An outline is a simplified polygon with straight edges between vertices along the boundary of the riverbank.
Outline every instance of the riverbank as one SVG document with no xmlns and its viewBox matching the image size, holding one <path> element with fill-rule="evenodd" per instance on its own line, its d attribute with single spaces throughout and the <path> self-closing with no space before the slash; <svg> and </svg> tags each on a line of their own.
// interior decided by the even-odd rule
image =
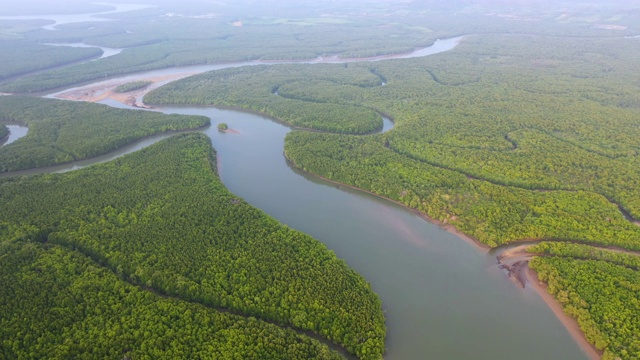
<svg viewBox="0 0 640 360">
<path fill-rule="evenodd" d="M 474 237 L 464 233 L 451 224 L 444 223 L 440 221 L 430 217 L 426 214 L 416 209 L 410 207 L 401 202 L 355 186 L 332 180 L 317 174 L 305 171 L 299 167 L 284 153 L 284 156 L 288 164 L 289 164 L 300 171 L 304 172 L 304 173 L 340 187 L 344 187 L 361 192 L 372 195 L 379 198 L 396 204 L 411 212 L 424 220 L 440 227 L 450 233 L 451 233 L 464 240 L 475 247 L 480 252 L 485 253 L 489 252 L 492 248 Z"/>
<path fill-rule="evenodd" d="M 539 280 L 536 272 L 529 267 L 529 260 L 538 255 L 528 252 L 528 249 L 543 240 L 508 248 L 496 256 L 501 268 L 505 269 L 508 273 L 508 277 L 523 289 L 529 284 L 531 288 L 538 294 L 564 326 L 572 337 L 589 357 L 591 360 L 601 359 L 602 353 L 595 346 L 589 342 L 580 327 L 578 321 L 574 318 L 566 314 L 561 304 L 549 293 L 547 284 Z"/>
<path fill-rule="evenodd" d="M 338 188 L 342 187 L 346 187 L 365 193 L 373 195 L 377 198 L 381 198 L 399 205 L 406 210 L 410 210 L 410 213 L 416 215 L 421 219 L 427 221 L 428 223 L 438 225 L 439 228 L 445 230 L 459 238 L 463 239 L 466 243 L 471 244 L 476 251 L 481 254 L 485 254 L 490 251 L 490 247 L 482 243 L 473 237 L 466 234 L 462 232 L 457 229 L 451 224 L 447 224 L 431 218 L 424 214 L 419 211 L 410 208 L 404 204 L 398 201 L 382 197 L 378 195 L 368 191 L 352 186 L 347 185 L 324 178 L 311 174 L 315 178 L 320 178 L 327 182 L 335 184 Z M 75 90 L 81 96 L 87 96 L 87 98 L 82 100 L 97 101 L 101 101 L 100 96 L 103 99 L 116 97 L 115 94 L 112 95 L 102 93 L 100 93 L 101 89 L 98 87 L 94 93 L 82 93 L 84 89 L 80 90 L 80 88 Z M 131 101 L 130 99 L 133 98 L 141 99 L 147 91 L 151 90 L 151 88 L 147 88 L 139 92 L 126 94 L 129 97 L 124 99 L 121 96 L 120 101 L 114 98 L 114 100 L 126 105 L 127 106 L 135 106 L 136 103 Z M 173 80 L 177 80 L 179 77 L 177 74 L 167 75 L 156 74 L 156 83 L 152 86 L 161 86 L 164 81 L 168 82 Z M 144 75 L 137 78 L 133 78 L 131 77 L 125 80 L 121 79 L 120 80 L 114 79 L 115 81 L 119 81 L 119 85 L 120 84 L 133 81 L 153 78 L 153 76 L 147 74 L 146 77 Z M 241 111 L 245 113 L 250 113 L 257 114 L 264 117 L 264 114 L 248 111 L 246 109 L 242 109 L 232 108 L 227 107 L 223 109 L 237 110 Z M 294 128 L 289 125 L 290 124 L 285 123 L 278 119 L 274 119 L 277 123 L 285 125 L 290 128 Z M 504 307 L 502 307 L 500 313 L 503 317 L 505 313 Z M 409 319 L 414 319 L 417 317 L 414 312 Z M 398 341 L 398 339 L 392 340 L 390 347 L 394 349 L 393 341 Z M 401 313 L 396 309 L 395 317 L 396 317 Z M 567 338 L 563 343 L 568 343 L 571 341 Z M 400 304 L 405 305 L 405 309 L 407 304 L 401 301 L 400 300 Z M 423 344 L 426 342 L 421 340 L 419 344 Z M 403 348 L 403 347 L 398 345 L 394 347 L 397 349 L 398 347 Z M 113 83 L 114 89 L 117 85 L 117 83 Z M 476 269 L 478 270 L 482 269 L 481 265 Z M 514 288 L 507 284 L 506 287 L 509 288 Z M 424 300 L 427 297 L 417 297 Z M 218 167 L 220 167 L 220 161 L 218 161 Z M 401 317 L 399 317 L 399 321 L 403 321 Z M 548 317 L 553 318 L 550 313 Z M 188 77 L 188 74 L 181 74 Z M 566 332 L 560 335 L 565 336 Z M 97 84 L 97 86 L 105 86 L 103 85 Z M 220 155 L 219 160 L 224 155 Z M 415 222 L 420 222 L 417 218 Z M 424 323 L 431 323 L 431 321 L 428 321 Z M 443 332 L 442 328 L 438 331 Z M 389 237 L 391 239 L 395 239 L 397 238 Z M 515 289 L 513 290 L 517 292 L 519 290 Z M 541 307 L 545 305 L 540 303 Z M 408 336 L 402 336 L 405 339 Z M 520 343 L 519 348 L 523 345 Z M 403 324 L 407 324 L 406 320 Z M 81 100 L 80 97 L 76 100 Z M 415 253 L 412 249 L 412 254 Z M 542 298 L 543 293 L 540 293 Z M 475 347 L 471 346 L 470 349 Z M 220 147 L 220 144 L 216 145 Z M 464 244 L 460 244 L 464 247 Z M 429 250 L 433 252 L 433 249 Z M 426 272 L 420 272 L 423 273 L 428 273 Z M 399 357 L 402 358 L 407 358 L 405 357 Z M 495 294 L 495 291 L 492 293 Z M 560 330 L 562 329 L 558 327 Z"/>
<path fill-rule="evenodd" d="M 538 280 L 537 273 L 527 265 L 526 269 L 524 272 L 526 278 L 532 289 L 536 291 L 561 322 L 570 334 L 589 357 L 590 359 L 595 360 L 601 359 L 602 353 L 592 344 L 587 340 L 576 319 L 564 313 L 563 307 L 547 290 L 547 284 Z"/>
<path fill-rule="evenodd" d="M 114 100 L 128 106 L 139 108 L 150 108 L 141 101 L 142 97 L 147 93 L 167 83 L 185 78 L 194 75 L 193 71 L 160 76 L 144 77 L 140 77 L 138 81 L 148 81 L 153 83 L 144 88 L 124 93 L 115 92 L 115 88 L 130 82 L 130 80 L 116 79 L 99 83 L 95 85 L 90 85 L 64 91 L 55 95 L 56 98 L 75 101 L 98 102 L 108 99 Z"/>
<path fill-rule="evenodd" d="M 339 188 L 344 187 L 352 189 L 378 197 L 394 203 L 409 211 L 427 222 L 437 225 L 442 229 L 457 236 L 473 246 L 478 252 L 487 254 L 492 248 L 477 239 L 458 230 L 454 225 L 441 222 L 415 209 L 409 207 L 399 201 L 384 197 L 369 191 L 328 179 L 318 175 L 305 172 L 305 173 L 335 185 Z M 571 328 L 571 318 L 563 314 L 563 311 L 558 312 L 553 309 L 552 304 L 561 309 L 561 305 L 554 300 L 553 297 L 546 292 L 546 288 L 531 286 L 552 310 L 554 314 L 566 328 L 569 333 L 574 337 L 581 348 L 587 349 L 583 344 L 587 341 L 584 337 L 581 339 L 576 337 L 575 332 L 582 336 L 579 328 Z M 589 347 L 590 351 L 585 351 L 592 359 L 599 358 L 594 347 Z M 237 110 L 262 116 L 266 114 L 241 109 L 224 107 L 224 109 Z M 529 271 L 532 272 L 525 263 L 517 272 L 521 274 Z M 140 91 L 137 95 L 141 97 L 152 89 L 148 88 Z M 278 119 L 272 119 L 277 122 L 292 128 L 289 124 Z M 298 169 L 293 162 L 290 161 L 285 154 L 285 158 L 290 165 Z M 531 278 L 537 281 L 537 278 Z M 596 357 L 592 356 L 594 352 Z"/>
<path fill-rule="evenodd" d="M 529 260 L 536 255 L 526 252 L 532 244 L 525 244 L 507 250 L 496 257 L 499 264 L 507 272 L 507 277 L 523 290 L 528 283 L 551 310 L 589 358 L 593 360 L 601 359 L 602 354 L 596 347 L 587 340 L 576 319 L 564 313 L 562 306 L 547 290 L 547 284 L 538 280 L 537 273 L 528 266 Z M 335 181 L 316 174 L 307 172 L 298 167 L 284 154 L 287 161 L 292 166 L 306 174 L 316 177 L 340 187 L 345 187 L 372 195 L 401 206 L 427 221 L 434 224 L 471 244 L 480 252 L 487 253 L 493 249 L 476 238 L 464 233 L 451 224 L 446 224 L 431 217 L 396 200 L 353 186 Z M 534 242 L 541 242 L 545 240 L 537 240 Z M 529 242 L 533 240 L 522 240 Z"/>
</svg>

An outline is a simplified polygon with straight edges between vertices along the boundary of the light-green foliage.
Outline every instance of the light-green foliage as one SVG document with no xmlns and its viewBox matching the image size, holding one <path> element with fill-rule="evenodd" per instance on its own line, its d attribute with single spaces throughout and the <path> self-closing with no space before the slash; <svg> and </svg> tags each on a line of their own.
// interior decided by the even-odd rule
<svg viewBox="0 0 640 360">
<path fill-rule="evenodd" d="M 286 139 L 286 153 L 297 166 L 326 177 L 360 187 L 400 201 L 439 220 L 448 222 L 491 246 L 517 240 L 533 238 L 573 239 L 637 249 L 640 245 L 640 230 L 623 216 L 626 211 L 638 218 L 640 214 L 640 177 L 637 154 L 640 149 L 639 104 L 635 83 L 637 48 L 628 46 L 633 39 L 590 39 L 505 35 L 467 36 L 455 50 L 430 57 L 362 64 L 274 66 L 268 69 L 248 68 L 218 71 L 185 79 L 149 94 L 149 100 L 167 103 L 207 103 L 256 109 L 255 99 L 292 99 L 309 104 L 362 107 L 390 115 L 396 123 L 395 129 L 381 136 L 360 139 L 320 134 L 292 133 Z M 289 121 L 274 101 L 260 101 L 261 111 Z M 315 128 L 327 125 L 323 120 L 315 119 Z"/>
<path fill-rule="evenodd" d="M 606 261 L 618 265 L 624 266 L 634 270 L 640 270 L 640 254 L 636 253 L 626 253 L 613 249 L 602 249 L 587 245 L 567 242 L 542 242 L 528 249 L 528 251 L 535 254 L 574 258 L 577 259 L 589 259 Z"/>
<path fill-rule="evenodd" d="M 604 261 L 551 257 L 537 257 L 530 262 L 530 266 L 537 271 L 540 280 L 548 283 L 548 291 L 563 305 L 565 313 L 576 318 L 587 339 L 599 349 L 604 351 L 603 359 L 640 359 L 640 272 Z"/>
<path fill-rule="evenodd" d="M 0 302 L 2 309 L 0 316 L 0 357 L 29 359 L 48 358 L 187 358 L 335 359 L 343 358 L 314 339 L 253 318 L 233 315 L 182 300 L 164 297 L 125 282 L 110 271 L 78 252 L 59 246 L 18 241 L 0 244 Z"/>
<path fill-rule="evenodd" d="M 324 176 L 332 180 L 352 185 L 401 202 L 445 223 L 449 222 L 464 232 L 491 246 L 495 246 L 516 240 L 544 238 L 573 239 L 640 250 L 640 228 L 624 218 L 616 206 L 612 204 L 604 197 L 595 193 L 579 191 L 535 191 L 494 184 L 483 180 L 471 179 L 458 172 L 427 164 L 399 154 L 385 147 L 385 135 L 358 137 L 343 135 L 332 135 L 294 131 L 287 135 L 285 143 L 285 154 L 296 166 L 306 171 Z"/>
<path fill-rule="evenodd" d="M 76 249 L 96 260 L 123 278 L 137 285 L 149 287 L 162 294 L 236 312 L 314 332 L 343 345 L 348 351 L 366 359 L 379 359 L 384 351 L 385 325 L 380 301 L 367 282 L 317 240 L 283 225 L 230 193 L 217 176 L 214 153 L 205 134 L 194 133 L 179 135 L 111 162 L 64 174 L 5 178 L 0 180 L 0 238 L 17 238 L 24 229 L 31 229 L 21 237 Z"/>
</svg>

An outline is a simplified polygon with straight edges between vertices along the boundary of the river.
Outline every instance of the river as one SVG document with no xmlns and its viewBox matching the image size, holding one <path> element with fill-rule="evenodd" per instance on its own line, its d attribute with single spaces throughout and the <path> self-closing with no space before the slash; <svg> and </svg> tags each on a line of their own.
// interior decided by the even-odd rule
<svg viewBox="0 0 640 360">
<path fill-rule="evenodd" d="M 0 139 L 0 146 L 2 146 L 10 144 L 27 135 L 28 131 L 28 128 L 24 126 L 18 125 L 6 125 L 9 131 L 9 133 L 6 138 L 2 139 Z"/>
<path fill-rule="evenodd" d="M 102 16 L 154 7 L 152 5 L 126 4 L 96 3 L 96 4 L 107 5 L 113 7 L 113 10 L 92 13 L 70 14 L 54 14 L 32 15 L 10 16 L 0 16 L 0 20 L 49 20 L 53 21 L 53 24 L 42 26 L 43 29 L 50 30 L 56 30 L 56 27 L 60 25 L 84 22 L 105 21 L 110 21 L 111 19 Z"/>
<path fill-rule="evenodd" d="M 105 58 L 116 55 L 122 52 L 125 49 L 119 48 L 112 48 L 93 45 L 82 43 L 43 43 L 43 45 L 56 46 L 63 46 L 79 48 L 97 48 L 101 49 L 103 53 L 100 57 L 91 60 L 89 61 L 93 61 Z"/>
<path fill-rule="evenodd" d="M 496 266 L 495 258 L 486 252 L 395 204 L 361 192 L 331 184 L 291 168 L 283 157 L 284 137 L 290 128 L 260 116 L 236 111 L 191 107 L 169 107 L 162 110 L 167 113 L 195 114 L 209 116 L 213 125 L 206 131 L 218 153 L 220 176 L 231 191 L 289 226 L 307 233 L 324 243 L 367 279 L 381 297 L 386 314 L 388 331 L 386 359 L 505 359 L 515 357 L 522 359 L 587 359 L 585 355 L 537 293 L 529 289 L 522 290 L 506 279 L 505 273 Z M 221 133 L 214 125 L 223 121 L 239 133 Z"/>
<path fill-rule="evenodd" d="M 218 155 L 218 165 L 222 181 L 231 191 L 285 224 L 309 234 L 325 244 L 370 282 L 383 301 L 388 330 L 386 359 L 587 359 L 586 353 L 581 349 L 537 293 L 529 288 L 523 290 L 507 279 L 505 272 L 498 268 L 493 255 L 423 219 L 403 207 L 368 194 L 326 182 L 292 168 L 283 157 L 284 136 L 292 129 L 267 118 L 249 113 L 205 107 L 189 106 L 157 109 L 167 113 L 206 115 L 212 119 L 212 126 L 202 131 L 211 138 Z M 216 124 L 224 121 L 237 133 L 217 131 Z M 159 75 L 168 70 L 144 73 L 146 77 Z M 124 107 L 121 103 L 105 100 L 108 105 Z M 154 142 L 152 137 L 143 141 Z"/>
</svg>

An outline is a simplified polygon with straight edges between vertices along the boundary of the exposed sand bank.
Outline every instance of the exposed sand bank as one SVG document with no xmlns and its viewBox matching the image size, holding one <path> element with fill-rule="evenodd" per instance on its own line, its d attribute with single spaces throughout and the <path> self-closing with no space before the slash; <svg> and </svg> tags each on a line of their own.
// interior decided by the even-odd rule
<svg viewBox="0 0 640 360">
<path fill-rule="evenodd" d="M 561 322 L 579 345 L 592 360 L 600 359 L 602 354 L 595 346 L 589 343 L 579 326 L 577 320 L 564 313 L 562 306 L 547 290 L 547 285 L 538 280 L 537 273 L 528 266 L 529 260 L 536 255 L 527 252 L 527 249 L 533 244 L 524 244 L 505 251 L 496 257 L 501 267 L 507 271 L 507 276 L 519 286 L 524 289 L 528 283 L 550 308 L 554 314 Z M 463 239 L 476 247 L 479 251 L 487 253 L 492 249 L 488 245 L 481 242 L 477 239 L 462 232 L 452 225 L 438 221 L 415 209 L 411 208 L 400 202 L 389 198 L 384 197 L 369 191 L 328 179 L 318 175 L 306 172 L 309 174 L 322 179 L 330 183 L 364 192 L 387 200 L 397 204 L 414 213 L 427 221 L 433 223 Z M 293 162 L 287 158 L 288 162 L 298 169 L 303 170 L 294 165 Z"/>
<path fill-rule="evenodd" d="M 181 73 L 169 75 L 152 77 L 141 77 L 135 81 L 148 81 L 153 83 L 144 88 L 124 93 L 118 93 L 113 90 L 121 85 L 131 82 L 133 80 L 115 80 L 102 82 L 97 84 L 69 90 L 56 95 L 55 98 L 77 101 L 98 102 L 108 98 L 129 106 L 140 108 L 151 108 L 140 101 L 142 97 L 147 93 L 169 82 L 181 79 L 193 75 L 193 73 Z"/>
<path fill-rule="evenodd" d="M 524 274 L 528 282 L 531 286 L 541 297 L 562 323 L 579 345 L 592 360 L 596 360 L 601 358 L 602 352 L 596 349 L 595 346 L 589 343 L 579 326 L 577 320 L 564 313 L 562 306 L 547 290 L 547 284 L 538 280 L 537 273 L 527 266 Z"/>
</svg>

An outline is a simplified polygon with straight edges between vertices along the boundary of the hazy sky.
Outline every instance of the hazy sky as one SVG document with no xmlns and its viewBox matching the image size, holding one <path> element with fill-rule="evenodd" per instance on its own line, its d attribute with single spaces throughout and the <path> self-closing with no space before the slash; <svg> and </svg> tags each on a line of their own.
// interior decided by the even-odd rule
<svg viewBox="0 0 640 360">
<path fill-rule="evenodd" d="M 17 1 L 1 0 L 2 4 L 0 8 L 0 15 L 31 15 L 85 13 L 107 11 L 112 8 L 104 3 L 150 4 L 169 11 L 189 13 L 193 14 L 210 11 L 223 13 L 227 11 L 237 13 L 243 9 L 253 14 L 263 14 L 269 16 L 287 16 L 291 14 L 301 14 L 318 15 L 324 11 L 329 11 L 333 13 L 348 12 L 359 10 L 366 11 L 371 8 L 396 10 L 401 9 L 422 9 L 458 11 L 466 8 L 494 10 L 525 11 L 565 10 L 572 11 L 606 9 L 619 8 L 627 11 L 640 9 L 640 0 L 589 0 L 585 1 L 571 0 L 567 1 L 549 0 L 392 0 L 230 0 L 112 0 L 102 1 L 78 0 L 21 0 Z"/>
</svg>

